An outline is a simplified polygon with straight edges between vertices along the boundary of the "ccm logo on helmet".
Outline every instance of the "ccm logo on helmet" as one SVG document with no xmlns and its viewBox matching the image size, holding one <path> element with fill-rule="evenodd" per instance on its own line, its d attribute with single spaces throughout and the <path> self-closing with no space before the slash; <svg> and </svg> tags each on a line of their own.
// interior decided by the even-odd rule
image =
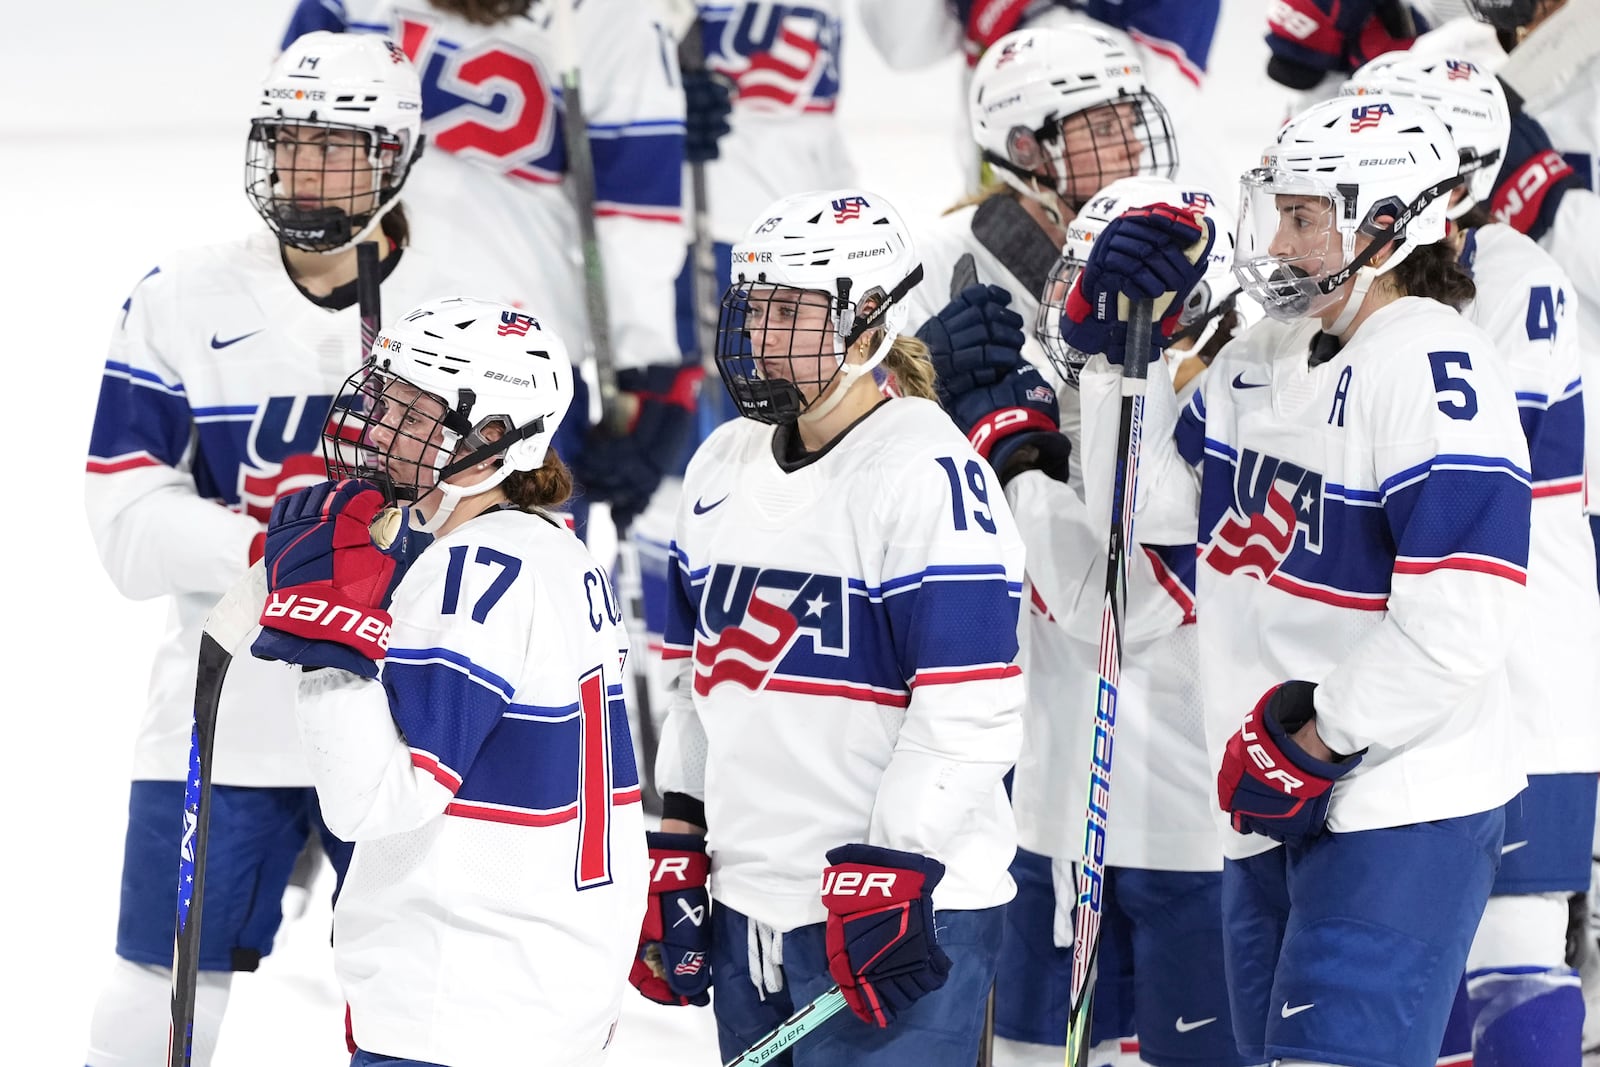
<svg viewBox="0 0 1600 1067">
<path fill-rule="evenodd" d="M 349 634 L 380 649 L 387 650 L 391 627 L 382 616 L 367 613 L 352 607 L 301 594 L 275 592 L 266 603 L 262 619 L 279 619 L 309 624 L 324 632 L 334 630 Z M 304 626 L 290 631 L 306 636 L 311 636 Z"/>
<path fill-rule="evenodd" d="M 898 875 L 891 872 L 874 872 L 864 874 L 858 870 L 831 871 L 825 873 L 821 891 L 822 895 L 867 896 L 875 893 L 891 898 Z"/>
</svg>

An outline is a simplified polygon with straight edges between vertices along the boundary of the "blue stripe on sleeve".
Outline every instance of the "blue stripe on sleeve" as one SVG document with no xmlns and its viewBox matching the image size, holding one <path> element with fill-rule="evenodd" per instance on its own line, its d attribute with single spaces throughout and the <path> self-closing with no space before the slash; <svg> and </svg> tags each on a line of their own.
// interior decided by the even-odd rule
<svg viewBox="0 0 1600 1067">
<path fill-rule="evenodd" d="M 1519 407 L 1523 429 L 1529 445 L 1532 479 L 1536 484 L 1581 477 L 1584 469 L 1584 445 L 1585 423 L 1581 391 L 1559 399 L 1545 407 L 1528 404 Z"/>
<path fill-rule="evenodd" d="M 1011 663 L 1018 653 L 1017 630 L 1021 595 L 1002 577 L 926 582 L 885 599 L 894 654 L 903 678 L 909 682 L 924 670 Z"/>
<path fill-rule="evenodd" d="M 138 453 L 146 453 L 155 460 L 168 466 L 176 467 L 187 451 L 193 427 L 192 414 L 182 386 L 167 385 L 148 372 L 132 372 L 123 364 L 108 364 L 102 381 L 93 424 L 89 449 L 92 470 L 95 460 L 108 461 Z"/>
<path fill-rule="evenodd" d="M 389 695 L 390 711 L 410 747 L 429 753 L 456 775 L 466 779 L 488 734 L 499 722 L 508 705 L 504 691 L 488 685 L 445 657 L 395 656 L 392 650 L 383 668 L 382 681 Z"/>
<path fill-rule="evenodd" d="M 1524 475 L 1511 464 L 1503 462 L 1501 469 L 1452 466 L 1437 467 L 1423 478 L 1409 480 L 1386 494 L 1384 512 L 1400 557 L 1410 560 L 1440 560 L 1451 557 L 1468 557 L 1500 561 L 1522 570 L 1528 563 L 1531 491 Z"/>
<path fill-rule="evenodd" d="M 681 180 L 684 151 L 684 137 L 681 125 L 659 127 L 636 124 L 619 131 L 607 131 L 591 138 L 596 187 L 595 196 L 602 212 L 606 204 L 641 209 L 642 214 L 680 215 L 683 202 Z"/>
<path fill-rule="evenodd" d="M 1197 389 L 1181 413 L 1174 431 L 1175 444 L 1182 458 L 1192 466 L 1199 467 L 1204 457 L 1205 445 L 1205 408 L 1202 390 Z"/>
</svg>

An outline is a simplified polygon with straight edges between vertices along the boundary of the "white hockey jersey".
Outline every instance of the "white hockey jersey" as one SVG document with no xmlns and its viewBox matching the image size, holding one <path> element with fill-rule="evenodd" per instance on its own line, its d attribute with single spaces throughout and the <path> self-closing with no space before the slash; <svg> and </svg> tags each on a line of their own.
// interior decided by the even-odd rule
<svg viewBox="0 0 1600 1067">
<path fill-rule="evenodd" d="M 320 441 L 329 408 L 340 385 L 362 363 L 358 309 L 354 304 L 335 311 L 312 302 L 288 279 L 276 240 L 264 228 L 246 240 L 190 250 L 167 257 L 140 282 L 124 305 L 105 366 L 87 461 L 86 500 L 90 526 L 102 561 L 118 590 L 135 599 L 172 596 L 172 607 L 151 673 L 149 703 L 138 733 L 133 779 L 181 781 L 187 777 L 198 647 L 205 614 L 247 568 L 249 549 L 278 497 L 326 478 Z M 213 775 L 220 785 L 299 786 L 311 784 L 293 725 L 293 679 L 243 656 L 232 664 L 219 715 Z M 446 271 L 421 248 L 402 249 L 381 284 L 382 305 L 390 315 L 402 314 L 425 300 L 464 292 L 495 296 L 462 272 Z"/>
<path fill-rule="evenodd" d="M 1521 727 L 1526 731 L 1527 773 L 1561 773 L 1600 770 L 1600 664 L 1594 653 L 1600 646 L 1600 595 L 1596 592 L 1595 549 L 1584 510 L 1585 416 L 1580 354 L 1584 343 L 1569 280 L 1543 248 L 1511 227 L 1494 223 L 1468 232 L 1462 258 L 1478 286 L 1478 296 L 1467 315 L 1490 336 L 1513 386 L 1530 454 L 1533 502 L 1527 582 L 1529 613 L 1508 654 L 1508 673 Z"/>
<path fill-rule="evenodd" d="M 719 155 L 704 167 L 714 240 L 732 245 L 771 202 L 800 191 L 854 185 L 854 173 L 836 114 L 841 82 L 842 0 L 808 0 L 804 3 L 745 0 L 701 2 L 699 8 L 706 68 L 729 79 L 733 84 L 730 130 L 718 143 Z"/>
<path fill-rule="evenodd" d="M 283 43 L 316 29 L 381 33 L 401 45 L 421 75 L 427 149 L 408 180 L 405 198 L 416 206 L 412 225 L 419 243 L 448 250 L 452 261 L 501 276 L 514 301 L 541 309 L 547 324 L 578 354 L 589 336 L 577 213 L 564 180 L 568 170 L 560 89 L 561 66 L 548 4 L 534 5 L 529 13 L 486 27 L 428 6 L 379 0 L 300 0 Z M 596 228 L 604 270 L 606 303 L 616 364 L 623 369 L 679 360 L 672 289 L 686 250 L 682 200 L 684 98 L 669 37 L 639 0 L 588 0 L 576 6 L 575 25 L 586 121 L 594 166 Z"/>
<path fill-rule="evenodd" d="M 1026 613 L 1022 625 L 1027 700 L 1024 710 L 1024 745 L 1012 784 L 1012 801 L 1022 848 L 1074 862 L 1082 855 L 1090 757 L 1098 684 L 1099 635 L 1105 576 L 1108 517 L 1091 517 L 1078 491 L 1035 470 L 1015 476 L 1006 489 L 1027 553 Z M 1193 544 L 1169 547 L 1140 545 L 1129 559 L 1129 587 L 1124 629 L 1105 861 L 1108 866 L 1168 870 L 1209 871 L 1220 869 L 1222 856 L 1209 808 L 1216 791 L 1206 752 L 1200 698 L 1194 607 L 1195 552 Z"/>
<path fill-rule="evenodd" d="M 1001 782 L 1018 755 L 1023 684 L 1016 658 L 1023 550 L 996 478 L 934 403 L 904 397 L 885 402 L 807 464 L 785 472 L 773 456 L 775 428 L 740 419 L 721 426 L 699 449 L 686 472 L 674 549 L 677 565 L 664 651 L 683 665 L 657 760 L 660 787 L 705 801 L 713 897 L 782 932 L 826 919 L 818 889 L 827 849 L 859 841 L 934 856 L 948 868 L 933 897 L 936 908 L 975 909 L 1003 904 L 1015 891 L 1007 871 L 1016 847 L 1013 818 Z"/>
<path fill-rule="evenodd" d="M 264 665 L 300 682 L 299 723 L 327 823 L 356 848 L 334 914 L 334 957 L 355 1040 L 365 1049 L 456 1067 L 494 1067 L 515 1062 L 570 1065 L 600 1063 L 620 1012 L 646 901 L 647 859 L 639 787 L 621 686 L 627 645 L 619 603 L 604 569 L 555 519 L 502 509 L 473 518 L 426 549 L 401 581 L 392 604 L 394 626 L 380 682 L 333 669 L 303 674 L 280 663 Z"/>
<path fill-rule="evenodd" d="M 1198 531 L 1197 609 L 1208 750 L 1215 775 L 1227 742 L 1264 691 L 1291 678 L 1317 682 L 1318 733 L 1335 752 L 1367 752 L 1363 763 L 1335 785 L 1328 817 L 1332 831 L 1355 831 L 1465 815 L 1499 806 L 1524 787 L 1522 740 L 1506 675 L 1506 651 L 1525 618 L 1530 494 L 1527 452 L 1509 380 L 1483 332 L 1442 304 L 1408 296 L 1375 311 L 1336 356 L 1312 368 L 1307 358 L 1317 322 L 1261 323 L 1223 349 L 1174 428 L 1164 363 L 1151 367 L 1135 537 L 1177 543 Z M 1100 356 L 1083 373 L 1086 433 L 1099 449 L 1114 437 L 1119 378 Z M 1271 846 L 1270 840 L 1224 831 L 1226 854 L 1240 858 Z M 1086 477 L 1097 484 L 1102 465 L 1091 458 Z M 1110 491 L 1091 483 L 1089 500 Z"/>
</svg>

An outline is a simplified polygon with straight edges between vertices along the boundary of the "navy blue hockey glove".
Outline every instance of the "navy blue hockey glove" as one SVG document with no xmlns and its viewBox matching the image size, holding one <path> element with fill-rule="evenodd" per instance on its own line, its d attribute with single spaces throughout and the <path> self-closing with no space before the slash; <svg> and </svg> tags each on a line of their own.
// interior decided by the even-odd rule
<svg viewBox="0 0 1600 1067">
<path fill-rule="evenodd" d="M 686 69 L 681 72 L 686 100 L 685 158 L 688 163 L 706 163 L 719 157 L 719 140 L 731 131 L 729 120 L 732 108 L 730 85 L 725 77 L 703 69 L 696 70 Z"/>
<path fill-rule="evenodd" d="M 588 495 L 609 502 L 612 518 L 618 529 L 624 531 L 647 505 L 664 475 L 677 470 L 693 430 L 701 368 L 674 363 L 619 371 L 618 388 L 637 399 L 637 409 L 626 431 L 619 435 L 597 426 L 574 464 L 576 477 Z"/>
<path fill-rule="evenodd" d="M 1582 188 L 1582 183 L 1572 167 L 1553 147 L 1548 134 L 1536 119 L 1517 107 L 1512 117 L 1510 137 L 1491 199 L 1490 210 L 1496 219 L 1538 240 L 1551 228 L 1562 199 L 1569 189 Z"/>
<path fill-rule="evenodd" d="M 1324 831 L 1333 783 L 1359 765 L 1365 751 L 1328 763 L 1309 755 L 1289 736 L 1315 718 L 1314 683 L 1292 680 L 1270 689 L 1250 712 L 1239 732 L 1228 742 L 1218 777 L 1218 797 L 1221 810 L 1230 814 L 1233 828 L 1242 833 L 1259 833 L 1278 841 L 1304 841 Z"/>
<path fill-rule="evenodd" d="M 884 1028 L 921 997 L 940 988 L 947 978 L 951 961 L 937 943 L 931 895 L 946 871 L 936 859 L 909 852 L 861 844 L 847 844 L 828 851 L 820 895 L 828 912 L 825 939 L 829 970 L 854 1013 L 867 1023 Z"/>
<path fill-rule="evenodd" d="M 975 284 L 962 289 L 937 314 L 918 329 L 916 336 L 928 346 L 935 369 L 940 400 L 950 410 L 945 398 L 997 383 L 1005 374 L 1027 364 L 1020 352 L 1025 342 L 1023 317 L 1010 308 L 1011 294 L 1000 286 Z"/>
<path fill-rule="evenodd" d="M 647 834 L 651 874 L 648 900 L 637 954 L 629 980 L 646 998 L 668 1005 L 708 1005 L 711 974 L 709 951 L 711 946 L 710 901 L 706 886 L 709 866 L 702 835 L 652 832 Z"/>
<path fill-rule="evenodd" d="M 1130 209 L 1111 221 L 1093 243 L 1090 254 L 1065 302 L 1059 328 L 1063 341 L 1083 353 L 1104 353 L 1113 364 L 1122 364 L 1132 300 L 1151 299 L 1157 326 L 1152 335 L 1153 350 L 1167 346 L 1177 327 L 1185 299 L 1204 275 L 1215 234 L 1214 224 L 1197 208 L 1185 209 L 1162 203 Z"/>
<path fill-rule="evenodd" d="M 378 486 L 356 479 L 315 485 L 278 499 L 270 515 L 263 558 L 269 595 L 261 616 L 262 632 L 251 647 L 256 658 L 285 661 L 307 667 L 336 667 L 374 679 L 387 649 L 391 620 L 383 606 L 391 593 L 400 553 L 393 549 L 405 517 L 398 512 L 385 514 L 386 500 Z"/>
<path fill-rule="evenodd" d="M 1317 86 L 1330 71 L 1345 75 L 1369 60 L 1387 52 L 1408 49 L 1415 38 L 1407 34 L 1410 28 L 1421 34 L 1428 28 L 1425 20 L 1399 0 L 1275 0 L 1269 5 L 1267 42 L 1271 53 L 1267 68 L 1268 76 L 1289 88 L 1303 91 Z M 1410 14 L 1411 28 L 1406 26 L 1405 14 Z"/>
</svg>

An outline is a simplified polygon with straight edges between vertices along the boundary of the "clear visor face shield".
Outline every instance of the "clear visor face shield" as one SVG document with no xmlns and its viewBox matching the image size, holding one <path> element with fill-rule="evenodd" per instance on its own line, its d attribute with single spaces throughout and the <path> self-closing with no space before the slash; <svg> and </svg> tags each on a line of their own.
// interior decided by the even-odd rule
<svg viewBox="0 0 1600 1067">
<path fill-rule="evenodd" d="M 416 503 L 452 474 L 450 460 L 463 440 L 473 436 L 463 417 L 450 409 L 444 400 L 369 362 L 345 381 L 333 404 L 323 435 L 324 456 L 331 479 L 367 479 L 383 488 L 388 504 Z"/>
<path fill-rule="evenodd" d="M 792 424 L 824 395 L 840 372 L 848 345 L 857 338 L 858 305 L 832 296 L 825 292 L 758 280 L 753 282 L 736 281 L 723 296 L 718 327 L 716 362 L 730 396 L 743 417 L 776 425 Z M 884 299 L 880 289 L 868 292 L 867 299 Z"/>
<path fill-rule="evenodd" d="M 1317 314 L 1336 301 L 1338 287 L 1350 276 L 1344 269 L 1352 260 L 1355 227 L 1341 228 L 1341 199 L 1316 182 L 1265 168 L 1250 171 L 1242 181 L 1242 194 L 1232 271 L 1244 291 L 1261 303 L 1268 317 L 1284 322 Z"/>
<path fill-rule="evenodd" d="M 1062 199 L 1076 208 L 1092 199 L 1103 187 L 1118 179 L 1134 176 L 1174 177 L 1178 163 L 1177 143 L 1169 117 L 1159 101 L 1144 90 L 1064 117 L 1038 133 L 1038 149 Z M 1013 157 L 1027 156 L 1013 148 Z"/>
<path fill-rule="evenodd" d="M 378 131 L 347 124 L 284 119 L 255 119 L 247 143 L 245 183 L 248 199 L 284 244 L 306 251 L 325 252 L 345 247 L 361 237 L 397 195 L 403 176 L 402 144 Z"/>
</svg>

